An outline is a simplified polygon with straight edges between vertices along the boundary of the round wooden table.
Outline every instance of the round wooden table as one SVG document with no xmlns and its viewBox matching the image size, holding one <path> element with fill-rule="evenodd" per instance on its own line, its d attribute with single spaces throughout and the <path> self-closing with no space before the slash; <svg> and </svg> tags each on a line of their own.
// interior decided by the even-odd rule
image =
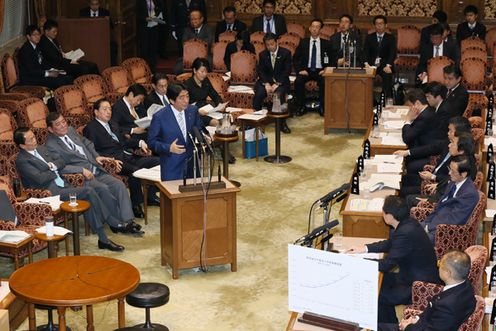
<svg viewBox="0 0 496 331">
<path fill-rule="evenodd" d="M 281 155 L 280 150 L 280 146 L 281 142 L 280 140 L 281 128 L 281 124 L 282 120 L 287 118 L 290 116 L 289 112 L 267 112 L 267 117 L 275 119 L 275 151 L 276 151 L 275 155 L 270 155 L 265 157 L 264 160 L 270 163 L 286 163 L 291 162 L 292 158 L 288 156 Z"/>
<path fill-rule="evenodd" d="M 131 264 L 112 258 L 93 256 L 66 256 L 41 261 L 27 265 L 13 273 L 9 280 L 10 291 L 28 303 L 29 319 L 29 330 L 36 330 L 36 325 L 34 304 L 53 306 L 57 307 L 59 318 L 59 331 L 66 331 L 65 311 L 67 307 L 72 307 L 85 305 L 87 309 L 87 319 L 88 323 L 87 330 L 94 330 L 92 304 L 118 299 L 118 328 L 125 328 L 125 317 L 124 302 L 125 296 L 131 292 L 138 286 L 140 279 L 139 271 Z"/>
<path fill-rule="evenodd" d="M 223 160 L 223 176 L 236 186 L 239 187 L 242 185 L 237 181 L 229 179 L 229 162 L 228 164 L 229 156 L 229 143 L 235 142 L 239 139 L 237 130 L 231 135 L 224 135 L 216 133 L 215 133 L 214 137 L 214 141 L 222 142 L 223 144 L 223 153 L 224 151 Z"/>
<path fill-rule="evenodd" d="M 83 200 L 77 200 L 77 206 L 70 206 L 69 201 L 63 202 L 60 206 L 61 209 L 65 214 L 66 219 L 70 213 L 72 220 L 73 242 L 73 248 L 75 256 L 80 255 L 79 230 L 78 218 L 80 213 L 84 212 L 90 208 L 90 202 Z"/>
</svg>

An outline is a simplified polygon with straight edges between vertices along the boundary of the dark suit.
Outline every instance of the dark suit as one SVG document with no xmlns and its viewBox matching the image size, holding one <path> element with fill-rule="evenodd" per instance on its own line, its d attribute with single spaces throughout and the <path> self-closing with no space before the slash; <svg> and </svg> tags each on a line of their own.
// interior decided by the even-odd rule
<svg viewBox="0 0 496 331">
<path fill-rule="evenodd" d="M 149 130 L 149 138 L 150 146 L 156 153 L 160 155 L 161 173 L 161 181 L 181 179 L 186 176 L 191 178 L 193 174 L 193 161 L 191 160 L 193 153 L 193 147 L 189 140 L 184 138 L 171 106 L 170 105 L 154 115 Z M 193 127 L 203 128 L 203 126 L 198 113 L 197 106 L 189 105 L 184 111 L 186 131 L 191 132 Z M 186 148 L 186 152 L 182 154 L 177 154 L 171 153 L 170 149 L 171 145 L 177 138 L 177 145 L 182 145 Z"/>
<path fill-rule="evenodd" d="M 128 107 L 122 97 L 117 102 L 112 105 L 112 116 L 111 121 L 112 121 L 118 124 L 121 133 L 125 138 L 129 138 L 128 135 L 130 136 L 137 135 L 139 139 L 147 141 L 147 137 L 146 133 L 140 134 L 131 134 L 132 129 L 137 127 L 137 125 L 134 121 L 136 120 L 131 114 Z M 143 107 L 136 107 L 135 110 L 139 117 L 141 118 L 145 116 L 144 112 Z"/>
<path fill-rule="evenodd" d="M 431 106 L 427 106 L 418 116 L 411 124 L 405 124 L 402 129 L 402 138 L 405 144 L 407 144 L 409 148 L 412 148 L 426 145 L 431 143 L 436 136 L 437 123 L 435 121 L 435 111 Z"/>
<path fill-rule="evenodd" d="M 84 214 L 91 227 L 95 232 L 103 226 L 102 222 L 106 221 L 111 225 L 116 222 L 112 218 L 109 210 L 93 188 L 89 186 L 81 187 L 73 187 L 64 180 L 64 187 L 60 187 L 55 184 L 56 173 L 50 169 L 47 163 L 52 163 L 56 166 L 59 173 L 63 171 L 65 164 L 63 160 L 50 153 L 44 146 L 38 146 L 36 150 L 46 162 L 39 159 L 25 150 L 21 149 L 16 159 L 16 166 L 23 185 L 27 188 L 49 190 L 54 195 L 60 195 L 61 200 L 65 201 L 69 200 L 69 195 L 75 193 L 79 199 L 90 201 L 91 207 Z"/>
<path fill-rule="evenodd" d="M 73 79 L 70 75 L 60 75 L 57 77 L 45 77 L 45 72 L 51 68 L 50 64 L 44 58 L 39 47 L 33 48 L 32 44 L 27 40 L 20 49 L 18 55 L 18 64 L 20 75 L 20 83 L 23 85 L 36 85 L 45 86 L 52 89 L 55 89 L 61 86 L 71 84 Z"/>
<path fill-rule="evenodd" d="M 418 175 L 418 172 L 423 170 L 424 165 L 429 164 L 431 156 L 437 156 L 439 155 L 444 156 L 447 152 L 447 148 L 449 141 L 446 134 L 444 139 L 440 139 L 426 145 L 416 147 L 410 149 L 410 155 L 406 157 L 405 161 L 407 166 L 407 174 L 413 174 Z"/>
<path fill-rule="evenodd" d="M 275 92 L 282 96 L 289 92 L 290 86 L 289 76 L 291 72 L 292 63 L 290 51 L 282 47 L 278 47 L 276 57 L 274 68 L 272 66 L 271 57 L 271 53 L 267 50 L 262 51 L 259 55 L 259 61 L 257 67 L 258 79 L 255 85 L 255 94 L 253 100 L 253 106 L 255 110 L 261 110 L 263 102 L 267 95 L 264 84 L 268 83 L 272 84 L 276 83 L 280 85 Z"/>
<path fill-rule="evenodd" d="M 435 238 L 435 232 L 438 224 L 464 225 L 468 220 L 479 199 L 479 194 L 471 178 L 468 177 L 456 193 L 456 196 L 450 197 L 452 190 L 456 184 L 452 182 L 446 187 L 445 194 L 440 199 L 433 212 L 422 222 L 423 226 L 427 225 L 429 237 L 434 244 Z"/>
<path fill-rule="evenodd" d="M 468 104 L 469 95 L 465 87 L 461 83 L 451 91 L 448 90 L 448 93 L 445 101 L 447 105 L 447 108 L 449 108 L 452 116 L 463 116 Z"/>
<path fill-rule="evenodd" d="M 377 33 L 371 33 L 366 36 L 363 48 L 363 62 L 367 62 L 371 66 L 376 66 L 377 69 L 376 73 L 381 76 L 383 83 L 383 89 L 387 97 L 391 97 L 392 95 L 393 73 L 385 73 L 384 68 L 388 65 L 392 70 L 394 66 L 394 61 L 396 58 L 396 41 L 394 36 L 388 33 L 384 33 L 381 42 L 379 44 Z"/>
<path fill-rule="evenodd" d="M 231 69 L 231 55 L 237 52 L 238 52 L 237 46 L 236 45 L 236 41 L 232 42 L 230 42 L 226 47 L 226 48 L 224 56 L 224 62 L 226 65 L 228 71 L 232 70 Z M 255 47 L 250 42 L 246 42 L 248 43 L 243 44 L 241 50 L 245 50 L 250 52 L 254 54 L 256 54 Z"/>
<path fill-rule="evenodd" d="M 89 7 L 84 7 L 86 8 L 82 8 L 79 12 L 79 16 L 82 17 L 92 17 L 91 14 L 91 8 Z M 110 16 L 110 12 L 107 9 L 100 7 L 99 6 L 97 18 L 98 17 L 108 17 Z"/>
<path fill-rule="evenodd" d="M 195 103 L 198 108 L 200 108 L 208 104 L 207 97 L 211 99 L 214 106 L 216 106 L 220 103 L 222 103 L 222 99 L 213 87 L 208 77 L 201 82 L 201 86 L 198 86 L 193 77 L 191 77 L 183 83 L 187 88 L 189 93 L 190 99 L 191 104 Z M 200 115 L 200 117 L 204 125 L 204 126 L 208 126 L 211 120 L 210 116 Z"/>
<path fill-rule="evenodd" d="M 395 310 L 395 304 L 411 304 L 411 286 L 414 281 L 423 281 L 437 283 L 441 282 L 438 276 L 437 263 L 437 259 L 432 245 L 426 233 L 417 221 L 407 218 L 399 223 L 399 225 L 390 234 L 390 238 L 386 240 L 366 245 L 369 252 L 384 252 L 388 253 L 386 257 L 379 261 L 379 271 L 384 273 L 379 299 L 379 322 L 384 322 L 393 323 L 397 321 Z M 399 273 L 391 271 L 399 266 Z"/>
<path fill-rule="evenodd" d="M 179 54 L 182 54 L 182 38 L 185 27 L 189 26 L 189 13 L 193 10 L 200 10 L 203 15 L 203 24 L 207 24 L 207 14 L 206 5 L 204 0 L 191 0 L 188 7 L 185 0 L 172 0 L 170 19 L 171 30 L 176 32 L 177 39 L 179 48 Z"/>
<path fill-rule="evenodd" d="M 213 42 L 214 42 L 215 36 L 213 29 L 209 26 L 205 24 L 203 24 L 198 34 L 199 35 L 195 34 L 195 30 L 191 27 L 187 27 L 185 28 L 183 33 L 182 40 L 183 42 L 192 39 L 196 38 L 202 40 L 206 42 L 209 50 Z"/>
<path fill-rule="evenodd" d="M 140 57 L 144 58 L 148 63 L 152 72 L 155 72 L 156 63 L 158 54 L 159 36 L 159 28 L 157 25 L 149 28 L 146 19 L 149 15 L 147 0 L 137 0 L 136 4 L 137 36 L 138 46 Z M 153 0 L 155 18 L 162 14 L 163 20 L 167 22 L 167 14 L 163 6 L 162 1 L 157 0 Z"/>
<path fill-rule="evenodd" d="M 433 43 L 429 43 L 428 45 L 422 45 L 420 51 L 420 55 L 419 64 L 416 70 L 416 75 L 419 75 L 420 73 L 427 72 L 427 68 L 428 60 L 434 57 L 435 52 Z M 456 42 L 452 39 L 448 38 L 447 41 L 443 41 L 443 48 L 442 53 L 438 56 L 445 56 L 451 59 L 455 62 L 455 65 L 458 65 L 460 60 L 460 53 L 459 48 Z"/>
<path fill-rule="evenodd" d="M 52 67 L 64 69 L 68 74 L 76 78 L 82 75 L 89 74 L 99 74 L 98 68 L 96 64 L 92 62 L 79 60 L 77 64 L 72 64 L 70 59 L 66 59 L 63 55 L 61 47 L 55 39 L 52 42 L 47 36 L 43 35 L 40 40 L 39 47 L 41 51 L 43 56 Z"/>
<path fill-rule="evenodd" d="M 319 43 L 320 45 L 320 67 L 312 71 L 309 65 L 309 62 L 311 58 L 313 45 L 313 39 L 309 38 L 303 38 L 296 49 L 293 58 L 294 67 L 297 74 L 295 82 L 295 93 L 297 106 L 301 108 L 304 106 L 305 92 L 305 83 L 311 80 L 317 81 L 319 88 L 319 96 L 321 107 L 324 110 L 324 79 L 319 73 L 323 68 L 330 66 L 330 41 L 320 38 L 315 42 L 316 48 Z M 300 75 L 299 71 L 307 70 L 308 75 Z"/>
<path fill-rule="evenodd" d="M 274 25 L 272 26 L 271 24 L 271 32 L 275 34 L 278 37 L 286 33 L 287 33 L 287 28 L 285 18 L 284 16 L 277 14 L 273 14 Z M 261 15 L 254 18 L 252 22 L 251 28 L 250 32 L 265 31 L 266 29 L 266 19 L 265 15 Z M 272 31 L 273 27 L 276 31 Z"/>
<path fill-rule="evenodd" d="M 227 31 L 227 25 L 228 25 L 225 20 L 221 20 L 216 23 L 215 36 L 215 41 L 218 41 L 219 35 L 224 32 Z M 237 19 L 235 19 L 235 20 L 232 27 L 232 31 L 234 31 L 238 33 L 242 31 L 247 29 L 247 27 L 245 23 Z"/>
<path fill-rule="evenodd" d="M 479 22 L 476 22 L 475 28 L 471 29 L 470 28 L 467 21 L 462 23 L 458 24 L 456 34 L 456 38 L 458 43 L 460 44 L 462 40 L 472 37 L 476 37 L 479 38 L 484 41 L 485 39 L 486 33 L 486 29 L 485 25 Z"/>
<path fill-rule="evenodd" d="M 159 158 L 152 156 L 138 156 L 133 154 L 133 150 L 139 148 L 139 139 L 136 138 L 126 139 L 121 135 L 117 123 L 109 122 L 110 129 L 115 135 L 119 141 L 114 140 L 103 125 L 96 119 L 94 119 L 87 124 L 83 131 L 85 137 L 92 141 L 96 150 L 100 155 L 114 158 L 123 162 L 121 171 L 118 174 L 128 176 L 130 195 L 133 206 L 137 206 L 143 202 L 143 196 L 140 179 L 134 177 L 133 173 L 138 170 L 144 168 L 151 168 L 160 164 Z M 156 191 L 152 190 L 152 196 Z"/>
<path fill-rule="evenodd" d="M 342 40 L 343 37 L 341 32 L 337 32 L 331 36 L 329 40 L 331 44 L 330 65 L 336 67 L 338 66 L 338 59 L 345 57 L 345 53 L 346 47 L 343 47 Z M 360 37 L 357 33 L 353 31 L 349 31 L 347 38 L 347 40 L 351 41 L 355 41 L 357 42 L 355 51 L 356 55 L 357 66 L 361 66 L 361 52 Z M 353 61 L 354 57 L 352 51 L 351 57 L 351 61 Z M 350 64 L 353 66 L 353 63 Z"/>
<path fill-rule="evenodd" d="M 153 104 L 156 104 L 165 106 L 169 105 L 168 99 L 167 98 L 164 102 L 163 97 L 159 97 L 157 93 L 154 91 L 152 91 L 146 96 L 144 102 L 143 101 L 144 109 L 148 110 L 147 109 Z"/>
<path fill-rule="evenodd" d="M 99 155 L 96 151 L 92 142 L 86 138 L 80 135 L 71 127 L 69 127 L 67 135 L 75 145 L 79 146 L 83 150 L 84 155 L 80 154 L 77 150 L 73 150 L 67 146 L 61 138 L 53 134 L 49 134 L 46 144 L 47 148 L 51 154 L 62 159 L 66 165 L 61 171 L 63 173 L 82 173 L 84 168 L 94 173 L 94 178 L 90 180 L 85 180 L 85 186 L 89 186 L 93 188 L 110 211 L 112 222 L 111 226 L 117 226 L 121 221 L 128 222 L 134 219 L 131 203 L 127 189 L 123 182 L 109 174 L 97 163 L 96 159 Z"/>
<path fill-rule="evenodd" d="M 432 298 L 427 308 L 419 315 L 419 319 L 415 324 L 411 324 L 406 327 L 404 331 L 458 331 L 459 327 L 467 320 L 474 311 L 476 306 L 476 301 L 472 285 L 466 280 L 465 282 L 440 293 Z M 398 324 L 379 324 L 379 331 L 399 331 Z"/>
</svg>

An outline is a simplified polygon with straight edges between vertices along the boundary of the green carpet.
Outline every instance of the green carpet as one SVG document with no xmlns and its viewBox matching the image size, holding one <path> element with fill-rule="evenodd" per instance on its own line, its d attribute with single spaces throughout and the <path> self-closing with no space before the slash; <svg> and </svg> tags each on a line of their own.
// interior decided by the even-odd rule
<svg viewBox="0 0 496 331">
<path fill-rule="evenodd" d="M 232 274 L 228 265 L 212 267 L 208 273 L 187 270 L 180 273 L 180 280 L 172 280 L 170 271 L 160 265 L 159 215 L 157 207 L 150 207 L 149 225 L 145 226 L 146 235 L 143 239 L 109 233 L 110 238 L 126 247 L 123 253 L 98 250 L 96 235 L 81 238 L 81 251 L 87 255 L 103 255 L 120 259 L 133 264 L 140 270 L 142 281 L 161 282 L 170 287 L 170 302 L 166 305 L 152 310 L 152 321 L 166 325 L 171 330 L 251 330 L 284 330 L 288 321 L 287 292 L 287 244 L 292 242 L 306 232 L 309 208 L 314 201 L 342 183 L 349 181 L 356 158 L 361 151 L 362 133 L 334 133 L 323 136 L 323 118 L 314 113 L 288 120 L 292 133 L 288 135 L 282 134 L 282 154 L 292 156 L 293 162 L 282 165 L 276 165 L 261 161 L 241 159 L 241 142 L 232 144 L 232 152 L 237 158 L 236 164 L 230 167 L 230 177 L 242 183 L 241 190 L 237 197 L 237 219 L 238 271 Z M 116 301 L 95 305 L 94 312 L 96 330 L 108 331 L 117 328 Z M 78 312 L 68 311 L 67 322 L 73 331 L 85 331 L 85 310 Z M 128 326 L 144 322 L 144 310 L 126 306 L 126 320 Z M 8 277 L 13 270 L 13 265 L 9 259 L 0 258 L 0 277 Z M 269 153 L 274 151 L 274 131 L 271 125 L 267 130 L 269 141 Z M 46 320 L 46 312 L 37 310 L 38 326 Z M 339 206 L 334 206 L 330 218 L 338 218 Z M 35 260 L 47 258 L 46 250 L 35 255 Z M 322 223 L 322 214 L 317 213 L 314 220 L 318 226 Z M 27 330 L 26 321 L 19 330 Z"/>
</svg>

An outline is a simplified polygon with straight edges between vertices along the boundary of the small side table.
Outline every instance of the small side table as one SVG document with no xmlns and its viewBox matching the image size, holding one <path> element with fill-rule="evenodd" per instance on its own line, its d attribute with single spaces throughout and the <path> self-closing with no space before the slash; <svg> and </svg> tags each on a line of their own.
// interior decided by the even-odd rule
<svg viewBox="0 0 496 331">
<path fill-rule="evenodd" d="M 265 127 L 272 119 L 268 117 L 262 117 L 261 119 L 257 120 L 238 119 L 239 122 L 241 127 L 240 129 L 242 132 L 242 145 L 243 159 L 245 156 L 245 126 L 249 126 L 254 127 L 256 131 L 255 132 L 256 137 L 255 141 L 256 151 L 256 161 L 258 162 L 259 158 L 258 153 L 259 155 L 259 129 L 261 128 L 265 128 Z"/>
<path fill-rule="evenodd" d="M 236 186 L 239 187 L 242 185 L 237 181 L 236 181 L 229 179 L 229 165 L 228 161 L 229 157 L 229 143 L 235 142 L 239 139 L 237 131 L 231 135 L 222 135 L 215 133 L 214 138 L 215 141 L 222 142 L 223 144 L 224 155 L 223 156 L 223 176 Z"/>
<path fill-rule="evenodd" d="M 286 163 L 291 162 L 292 158 L 288 156 L 281 155 L 280 151 L 280 147 L 281 141 L 280 142 L 281 124 L 282 120 L 290 117 L 289 112 L 268 112 L 267 115 L 269 117 L 275 119 L 275 147 L 275 151 L 276 151 L 275 155 L 270 155 L 264 158 L 265 161 L 271 163 Z"/>
<path fill-rule="evenodd" d="M 78 220 L 79 214 L 84 212 L 90 208 L 90 202 L 83 200 L 77 200 L 78 206 L 70 206 L 68 201 L 64 202 L 60 205 L 60 208 L 65 214 L 66 219 L 70 213 L 72 220 L 73 242 L 73 247 L 74 255 L 76 256 L 80 255 L 79 230 L 79 225 Z"/>
<path fill-rule="evenodd" d="M 55 248 L 55 244 L 65 239 L 67 235 L 59 235 L 47 236 L 46 233 L 41 233 L 35 232 L 34 236 L 35 235 L 36 239 L 40 240 L 45 241 L 47 242 L 48 250 L 48 258 L 53 258 L 57 257 L 57 252 Z"/>
<path fill-rule="evenodd" d="M 3 251 L 11 253 L 14 255 L 14 259 L 15 267 L 16 271 L 20 266 L 19 255 L 20 250 L 27 246 L 28 252 L 28 259 L 29 263 L 33 263 L 32 254 L 32 242 L 35 236 L 31 235 L 30 236 L 21 241 L 17 243 L 12 243 L 0 242 L 0 251 Z"/>
</svg>

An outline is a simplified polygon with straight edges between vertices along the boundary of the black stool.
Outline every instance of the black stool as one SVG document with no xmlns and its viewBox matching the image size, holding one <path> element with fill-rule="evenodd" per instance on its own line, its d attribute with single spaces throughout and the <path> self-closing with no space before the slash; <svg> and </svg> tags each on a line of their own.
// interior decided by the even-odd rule
<svg viewBox="0 0 496 331">
<path fill-rule="evenodd" d="M 48 319 L 47 324 L 39 326 L 35 329 L 38 331 L 57 331 L 60 329 L 59 328 L 58 324 L 54 324 L 53 321 L 53 310 L 57 307 L 41 305 L 36 304 L 35 307 L 36 309 L 47 310 L 48 312 Z M 66 331 L 71 331 L 70 327 L 66 327 Z"/>
<path fill-rule="evenodd" d="M 126 296 L 126 302 L 133 307 L 145 308 L 146 320 L 144 324 L 137 325 L 131 328 L 125 328 L 119 330 L 126 330 L 130 331 L 136 328 L 147 329 L 151 329 L 161 331 L 170 331 L 167 327 L 160 324 L 152 324 L 150 320 L 150 309 L 164 305 L 169 302 L 169 288 L 165 285 L 158 283 L 140 283 L 134 291 Z"/>
</svg>

